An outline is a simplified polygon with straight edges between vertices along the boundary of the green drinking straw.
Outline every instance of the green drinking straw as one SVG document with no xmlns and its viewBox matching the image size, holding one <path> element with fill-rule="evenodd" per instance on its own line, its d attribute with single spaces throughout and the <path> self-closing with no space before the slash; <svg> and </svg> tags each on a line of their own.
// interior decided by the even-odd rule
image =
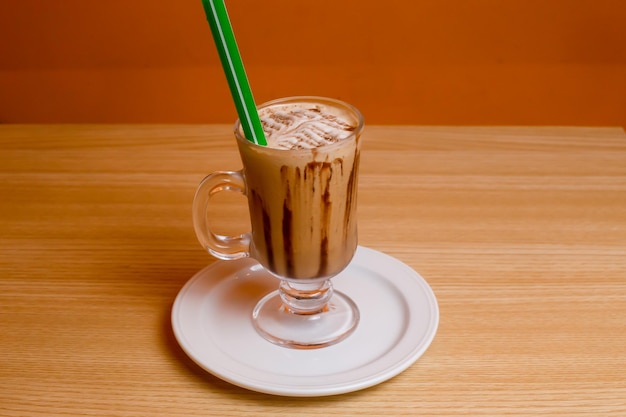
<svg viewBox="0 0 626 417">
<path fill-rule="evenodd" d="M 266 140 L 253 97 L 233 32 L 225 5 L 223 0 L 203 0 L 203 5 L 213 36 L 238 114 L 245 137 L 250 141 L 261 146 L 267 146 Z"/>
</svg>

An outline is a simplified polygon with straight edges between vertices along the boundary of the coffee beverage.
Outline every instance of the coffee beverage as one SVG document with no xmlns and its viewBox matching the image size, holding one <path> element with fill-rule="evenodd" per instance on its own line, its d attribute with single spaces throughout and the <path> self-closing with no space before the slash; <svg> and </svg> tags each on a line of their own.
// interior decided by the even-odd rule
<svg viewBox="0 0 626 417">
<path fill-rule="evenodd" d="M 235 131 L 242 161 L 252 226 L 252 240 L 249 255 L 259 261 L 266 269 L 279 277 L 294 280 L 315 280 L 328 279 L 343 270 L 353 257 L 357 244 L 356 199 L 359 161 L 361 121 L 355 109 L 342 103 L 326 99 L 308 100 L 295 98 L 291 100 L 268 103 L 259 109 L 259 115 L 263 124 L 268 146 L 264 147 L 252 144 L 244 138 L 239 125 Z"/>
<path fill-rule="evenodd" d="M 333 289 L 332 278 L 348 266 L 357 249 L 356 199 L 360 151 L 360 137 L 363 127 L 363 118 L 357 109 L 341 101 L 318 97 L 294 97 L 276 100 L 260 106 L 258 110 L 268 146 L 260 146 L 246 139 L 239 121 L 235 122 L 235 135 L 243 166 L 241 171 L 214 171 L 200 182 L 193 201 L 193 224 L 199 242 L 214 257 L 224 260 L 234 260 L 250 257 L 259 262 L 267 275 L 281 279 L 277 289 L 261 298 L 252 311 L 251 317 L 254 327 L 263 338 L 281 346 L 308 349 L 325 347 L 345 339 L 356 329 L 360 317 L 357 305 L 347 295 Z M 208 212 L 212 197 L 222 191 L 242 193 L 247 197 L 252 230 L 237 236 L 226 236 L 215 233 L 209 225 Z"/>
</svg>

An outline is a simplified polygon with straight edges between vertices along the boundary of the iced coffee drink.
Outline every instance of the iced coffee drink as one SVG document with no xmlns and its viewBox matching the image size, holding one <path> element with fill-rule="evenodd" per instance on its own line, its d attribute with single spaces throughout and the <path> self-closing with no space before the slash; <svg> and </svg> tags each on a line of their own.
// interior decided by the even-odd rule
<svg viewBox="0 0 626 417">
<path fill-rule="evenodd" d="M 259 107 L 258 111 L 267 146 L 258 145 L 246 139 L 239 123 L 235 123 L 235 133 L 243 166 L 242 171 L 216 171 L 205 178 L 198 187 L 193 206 L 194 228 L 199 241 L 212 256 L 229 261 L 251 256 L 262 265 L 270 277 L 280 278 L 278 289 L 259 300 L 251 314 L 254 327 L 265 339 L 282 346 L 307 349 L 324 347 L 341 341 L 355 330 L 359 321 L 358 307 L 347 295 L 334 290 L 331 280 L 348 266 L 357 248 L 356 202 L 361 133 L 364 120 L 357 109 L 340 101 L 317 97 L 292 97 L 267 103 Z M 248 200 L 252 231 L 238 236 L 224 236 L 214 233 L 207 222 L 207 212 L 212 196 L 221 191 L 233 191 L 245 194 Z"/>
<path fill-rule="evenodd" d="M 259 261 L 267 270 L 280 277 L 295 280 L 309 280 L 328 279 L 343 270 L 351 260 L 357 245 L 356 198 L 359 159 L 361 120 L 356 110 L 346 104 L 327 99 L 293 99 L 267 103 L 258 110 L 268 144 L 267 148 L 255 145 L 246 140 L 238 127 L 236 133 L 242 161 L 252 226 L 252 239 L 249 255 Z"/>
</svg>

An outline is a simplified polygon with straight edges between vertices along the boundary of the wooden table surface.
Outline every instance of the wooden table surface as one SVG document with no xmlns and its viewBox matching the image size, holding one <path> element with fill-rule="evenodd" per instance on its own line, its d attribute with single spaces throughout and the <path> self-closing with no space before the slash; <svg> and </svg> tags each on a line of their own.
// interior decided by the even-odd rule
<svg viewBox="0 0 626 417">
<path fill-rule="evenodd" d="M 225 383 L 194 364 L 177 344 L 170 324 L 171 306 L 180 288 L 200 269 L 215 261 L 198 245 L 191 225 L 191 201 L 198 182 L 211 170 L 241 168 L 230 126 L 124 125 L 0 126 L 0 415 L 5 416 L 179 416 L 331 416 L 335 415 L 574 416 L 626 416 L 626 136 L 621 128 L 495 128 L 366 126 L 358 196 L 360 244 L 392 255 L 421 273 L 435 291 L 441 312 L 438 333 L 427 352 L 405 372 L 377 386 L 354 393 L 320 398 L 286 398 L 257 393 Z M 244 197 L 223 198 L 214 214 L 225 231 L 246 228 Z"/>
</svg>

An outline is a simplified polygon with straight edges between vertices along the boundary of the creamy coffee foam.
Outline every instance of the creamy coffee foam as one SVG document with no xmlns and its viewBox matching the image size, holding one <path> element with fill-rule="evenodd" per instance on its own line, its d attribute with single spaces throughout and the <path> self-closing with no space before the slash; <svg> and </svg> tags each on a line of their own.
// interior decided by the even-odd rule
<svg viewBox="0 0 626 417">
<path fill-rule="evenodd" d="M 293 105 L 277 106 L 261 109 L 259 113 L 269 147 L 281 149 L 310 149 L 334 143 L 347 138 L 357 127 L 348 119 L 326 111 L 321 106 L 312 104 L 306 106 L 300 105 Z"/>
</svg>

